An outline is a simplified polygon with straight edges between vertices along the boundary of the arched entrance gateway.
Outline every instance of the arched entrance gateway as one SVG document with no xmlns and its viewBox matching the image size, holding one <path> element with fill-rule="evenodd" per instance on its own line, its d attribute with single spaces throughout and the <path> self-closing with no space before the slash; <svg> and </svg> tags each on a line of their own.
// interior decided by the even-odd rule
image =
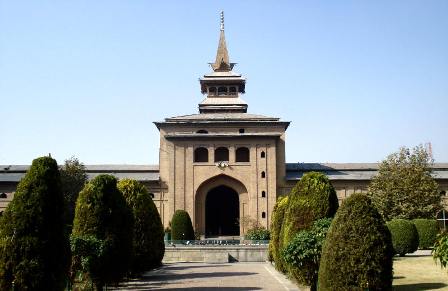
<svg viewBox="0 0 448 291">
<path fill-rule="evenodd" d="M 238 193 L 231 188 L 224 185 L 222 185 L 212 189 L 207 193 L 205 205 L 205 232 L 206 236 L 235 236 L 240 234 L 239 223 L 239 200 Z"/>
<path fill-rule="evenodd" d="M 246 188 L 243 183 L 236 179 L 223 174 L 211 178 L 202 183 L 198 188 L 196 192 L 195 203 L 195 229 L 199 230 L 200 234 L 206 237 L 231 236 L 238 236 L 244 233 L 244 226 L 240 224 L 241 218 L 249 215 L 248 208 L 248 196 Z"/>
</svg>

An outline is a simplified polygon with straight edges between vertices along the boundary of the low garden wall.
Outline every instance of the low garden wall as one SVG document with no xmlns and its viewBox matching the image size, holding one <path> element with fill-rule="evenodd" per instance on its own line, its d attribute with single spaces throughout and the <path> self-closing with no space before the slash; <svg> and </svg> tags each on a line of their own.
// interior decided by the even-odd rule
<svg viewBox="0 0 448 291">
<path fill-rule="evenodd" d="M 240 262 L 264 262 L 268 260 L 268 245 L 242 245 L 220 246 L 187 246 L 184 245 L 180 246 L 166 246 L 163 261 L 164 263 L 175 262 L 194 262 L 217 263 Z"/>
</svg>

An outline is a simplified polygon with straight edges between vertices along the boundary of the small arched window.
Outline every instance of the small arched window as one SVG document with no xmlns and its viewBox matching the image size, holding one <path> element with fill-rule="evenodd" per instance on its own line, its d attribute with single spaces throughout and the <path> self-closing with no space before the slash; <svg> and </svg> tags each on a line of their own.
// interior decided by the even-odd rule
<svg viewBox="0 0 448 291">
<path fill-rule="evenodd" d="M 265 158 L 266 155 L 264 151 L 262 151 L 260 156 L 262 157 L 260 158 Z"/>
<path fill-rule="evenodd" d="M 446 196 L 446 192 L 447 191 L 443 190 L 440 192 L 440 196 Z"/>
<path fill-rule="evenodd" d="M 227 95 L 227 87 L 219 87 L 218 90 L 218 95 Z"/>
<path fill-rule="evenodd" d="M 229 88 L 229 94 L 232 95 L 236 95 L 236 88 L 237 87 L 233 86 Z"/>
<path fill-rule="evenodd" d="M 5 193 L 1 193 L 0 196 L 0 198 L 7 198 L 7 194 Z"/>
<path fill-rule="evenodd" d="M 194 152 L 194 162 L 208 162 L 208 149 L 203 147 L 198 147 L 200 148 L 196 148 Z"/>
<path fill-rule="evenodd" d="M 261 173 L 261 178 L 265 178 L 266 176 L 266 174 L 263 170 Z"/>
<path fill-rule="evenodd" d="M 217 147 L 219 148 L 215 149 L 215 162 L 228 161 L 229 161 L 229 152 L 228 148 L 224 147 Z"/>
<path fill-rule="evenodd" d="M 266 218 L 266 213 L 264 212 L 262 212 L 262 218 Z"/>
<path fill-rule="evenodd" d="M 239 129 L 239 133 L 241 134 L 245 133 L 245 129 L 243 128 L 241 129 Z"/>
<path fill-rule="evenodd" d="M 196 133 L 201 134 L 208 134 L 208 131 L 206 130 L 201 129 L 201 130 L 196 131 Z"/>
<path fill-rule="evenodd" d="M 247 147 L 239 147 L 241 148 L 237 148 L 236 153 L 236 162 L 248 162 L 250 161 L 249 150 Z"/>
<path fill-rule="evenodd" d="M 264 198 L 266 197 L 266 192 L 264 191 L 262 191 L 261 197 Z"/>
<path fill-rule="evenodd" d="M 209 87 L 209 95 L 212 96 L 216 95 L 216 87 Z"/>
<path fill-rule="evenodd" d="M 153 200 L 155 196 L 154 193 L 149 193 L 149 195 L 150 195 Z"/>
</svg>

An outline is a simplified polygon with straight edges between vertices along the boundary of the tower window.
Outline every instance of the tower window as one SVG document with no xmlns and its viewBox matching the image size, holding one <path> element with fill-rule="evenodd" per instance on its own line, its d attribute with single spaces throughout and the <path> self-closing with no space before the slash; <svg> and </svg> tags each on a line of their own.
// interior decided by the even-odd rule
<svg viewBox="0 0 448 291">
<path fill-rule="evenodd" d="M 196 132 L 196 133 L 203 134 L 208 134 L 208 131 L 206 130 L 199 130 L 197 131 Z"/>
<path fill-rule="evenodd" d="M 261 173 L 261 178 L 265 178 L 266 176 L 266 174 L 263 170 Z"/>
<path fill-rule="evenodd" d="M 7 194 L 5 193 L 1 193 L 0 196 L 0 198 L 7 198 Z"/>
<path fill-rule="evenodd" d="M 228 161 L 229 161 L 229 152 L 228 148 L 224 147 L 217 147 L 219 148 L 215 149 L 215 162 Z"/>
<path fill-rule="evenodd" d="M 208 91 L 209 89 L 209 95 L 212 96 L 216 95 L 216 87 L 209 87 Z"/>
<path fill-rule="evenodd" d="M 223 95 L 227 95 L 227 87 L 219 87 L 218 90 L 218 94 L 219 96 Z"/>
<path fill-rule="evenodd" d="M 446 196 L 446 191 L 443 190 L 440 192 L 440 196 Z"/>
<path fill-rule="evenodd" d="M 229 88 L 229 94 L 232 95 L 236 95 L 236 91 L 237 91 L 235 86 L 233 86 Z"/>
<path fill-rule="evenodd" d="M 248 162 L 250 161 L 249 150 L 247 147 L 239 147 L 241 148 L 237 148 L 236 153 L 236 162 Z"/>
<path fill-rule="evenodd" d="M 262 218 L 266 218 L 266 213 L 264 212 L 262 212 Z"/>
<path fill-rule="evenodd" d="M 155 196 L 154 193 L 149 193 L 149 195 L 150 195 L 153 200 Z"/>
<path fill-rule="evenodd" d="M 245 133 L 245 129 L 239 129 L 239 133 L 241 134 Z"/>
<path fill-rule="evenodd" d="M 266 155 L 264 151 L 262 151 L 261 154 L 261 158 L 265 158 Z"/>
<path fill-rule="evenodd" d="M 198 147 L 200 148 L 196 148 L 194 152 L 194 162 L 208 162 L 208 149 L 203 147 Z"/>
<path fill-rule="evenodd" d="M 262 191 L 261 197 L 264 198 L 266 197 L 266 192 L 264 191 Z"/>
</svg>

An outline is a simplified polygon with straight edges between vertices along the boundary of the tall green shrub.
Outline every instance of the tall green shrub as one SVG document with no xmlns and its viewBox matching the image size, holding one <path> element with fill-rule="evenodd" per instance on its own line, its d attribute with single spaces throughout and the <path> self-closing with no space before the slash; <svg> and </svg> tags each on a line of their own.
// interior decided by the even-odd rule
<svg viewBox="0 0 448 291">
<path fill-rule="evenodd" d="M 437 222 L 435 219 L 414 219 L 413 222 L 417 230 L 419 238 L 419 248 L 422 249 L 427 249 L 432 248 L 436 240 L 437 235 L 439 232 L 439 230 Z"/>
<path fill-rule="evenodd" d="M 382 218 L 368 197 L 362 194 L 352 194 L 349 198 L 345 199 L 332 222 L 323 247 L 318 277 L 318 290 L 389 290 L 392 286 L 392 264 L 393 250 L 391 236 Z"/>
<path fill-rule="evenodd" d="M 269 248 L 271 257 L 274 261 L 276 269 L 282 272 L 286 272 L 286 268 L 284 264 L 282 256 L 280 254 L 280 237 L 281 229 L 284 218 L 285 211 L 288 204 L 288 196 L 283 196 L 285 197 L 280 197 L 274 207 L 271 224 L 271 239 L 269 244 Z"/>
<path fill-rule="evenodd" d="M 88 183 L 80 193 L 77 200 L 74 222 L 71 239 L 72 252 L 73 256 L 72 263 L 72 273 L 75 279 L 83 282 L 92 281 L 96 289 L 100 290 L 106 284 L 118 282 L 125 276 L 129 269 L 132 256 L 133 228 L 133 220 L 132 211 L 127 205 L 123 196 L 117 188 L 117 179 L 110 175 L 99 175 Z"/>
<path fill-rule="evenodd" d="M 419 238 L 417 230 L 413 222 L 409 220 L 401 219 L 394 219 L 386 223 L 391 234 L 393 246 L 395 253 L 401 256 L 405 256 L 405 254 L 415 252 L 418 248 L 419 242 Z"/>
<path fill-rule="evenodd" d="M 327 176 L 321 173 L 313 172 L 308 172 L 298 182 L 289 195 L 288 203 L 284 217 L 284 220 L 282 225 L 280 247 L 284 248 L 295 235 L 299 231 L 310 227 L 315 220 L 326 217 L 333 217 L 337 210 L 338 204 L 336 193 Z"/>
<path fill-rule="evenodd" d="M 171 223 L 171 239 L 174 240 L 193 240 L 195 239 L 194 234 L 194 232 L 190 216 L 189 216 L 188 212 L 187 212 L 183 210 L 176 210 L 172 218 Z"/>
<path fill-rule="evenodd" d="M 331 218 L 323 218 L 314 222 L 310 230 L 303 230 L 296 234 L 294 238 L 290 241 L 286 247 L 282 252 L 282 256 L 285 262 L 290 266 L 291 274 L 297 281 L 298 283 L 311 286 L 311 290 L 316 290 L 319 266 L 323 244 L 327 233 L 331 223 Z"/>
<path fill-rule="evenodd" d="M 0 290 L 12 290 L 12 282 L 14 282 L 15 290 L 63 290 L 68 279 L 69 253 L 69 247 L 68 236 L 65 230 L 65 208 L 64 199 L 61 189 L 60 175 L 56 161 L 49 157 L 42 157 L 34 160 L 30 168 L 19 184 L 13 199 L 0 219 Z"/>
<path fill-rule="evenodd" d="M 133 244 L 134 250 L 134 255 L 131 269 L 133 273 L 139 273 L 146 270 L 160 265 L 163 257 L 165 248 L 164 243 L 164 234 L 163 227 L 159 213 L 152 199 L 145 186 L 136 180 L 124 179 L 118 182 L 118 188 L 123 194 L 126 200 L 128 206 L 132 209 L 134 218 L 134 230 L 133 228 L 134 238 Z"/>
</svg>

